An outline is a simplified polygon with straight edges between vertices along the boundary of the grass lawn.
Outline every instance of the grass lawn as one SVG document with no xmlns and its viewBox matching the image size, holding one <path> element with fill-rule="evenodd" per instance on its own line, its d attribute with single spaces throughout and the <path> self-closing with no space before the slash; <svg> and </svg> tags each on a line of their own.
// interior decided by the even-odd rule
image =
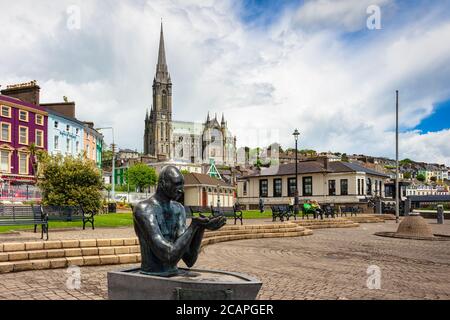
<svg viewBox="0 0 450 320">
<path fill-rule="evenodd" d="M 131 212 L 127 213 L 109 214 L 95 216 L 95 228 L 101 228 L 126 227 L 133 226 L 133 222 L 132 213 Z M 50 232 L 52 229 L 67 228 L 82 228 L 82 221 L 72 222 L 54 222 L 50 221 L 49 226 Z M 256 210 L 251 210 L 249 211 L 243 211 L 243 215 L 244 219 L 252 219 L 267 218 L 271 217 L 271 212 L 267 212 L 261 213 Z M 0 226 L 0 233 L 5 233 L 9 232 L 13 230 L 28 230 L 33 229 L 33 226 Z M 86 224 L 86 228 L 90 228 L 90 224 Z"/>
</svg>

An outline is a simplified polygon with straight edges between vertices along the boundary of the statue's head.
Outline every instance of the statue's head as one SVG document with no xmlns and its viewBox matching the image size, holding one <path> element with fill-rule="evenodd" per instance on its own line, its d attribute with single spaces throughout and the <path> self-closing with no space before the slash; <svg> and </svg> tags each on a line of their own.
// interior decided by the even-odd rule
<svg viewBox="0 0 450 320">
<path fill-rule="evenodd" d="M 158 188 L 157 192 L 161 192 L 168 198 L 176 201 L 180 199 L 183 194 L 184 178 L 181 172 L 175 167 L 170 165 L 164 167 L 160 173 L 159 177 Z"/>
</svg>

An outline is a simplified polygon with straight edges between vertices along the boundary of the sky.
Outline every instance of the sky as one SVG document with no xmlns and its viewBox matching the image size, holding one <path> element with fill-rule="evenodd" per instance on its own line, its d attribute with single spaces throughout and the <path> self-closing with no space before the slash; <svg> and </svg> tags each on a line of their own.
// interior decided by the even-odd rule
<svg viewBox="0 0 450 320">
<path fill-rule="evenodd" d="M 167 61 L 173 84 L 173 119 L 186 121 L 205 121 L 208 111 L 219 118 L 224 114 L 231 132 L 237 136 L 238 146 L 265 146 L 277 141 L 285 148 L 294 147 L 293 130 L 300 130 L 299 148 L 390 157 L 395 158 L 395 91 L 399 89 L 400 127 L 400 157 L 421 161 L 450 164 L 450 0 L 435 1 L 415 0 L 297 0 L 293 1 L 269 0 L 39 0 L 0 1 L 0 38 L 2 42 L 0 53 L 0 86 L 37 80 L 41 88 L 41 102 L 63 101 L 63 95 L 76 102 L 76 117 L 84 121 L 94 121 L 97 127 L 114 126 L 116 143 L 122 148 L 143 149 L 144 117 L 152 102 L 152 83 L 155 72 L 161 19 L 163 20 Z M 104 131 L 106 143 L 111 143 L 111 133 Z"/>
</svg>

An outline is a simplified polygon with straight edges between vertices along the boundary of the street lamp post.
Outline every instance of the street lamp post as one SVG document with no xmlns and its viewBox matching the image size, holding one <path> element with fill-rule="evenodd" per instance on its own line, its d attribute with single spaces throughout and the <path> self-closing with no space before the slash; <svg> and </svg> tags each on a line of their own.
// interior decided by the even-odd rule
<svg viewBox="0 0 450 320">
<path fill-rule="evenodd" d="M 104 130 L 112 130 L 112 186 L 111 195 L 112 199 L 115 199 L 115 147 L 114 132 L 114 128 L 112 127 L 106 127 L 102 128 L 98 128 L 96 129 L 97 131 Z"/>
<path fill-rule="evenodd" d="M 400 197 L 399 182 L 399 92 L 397 89 L 396 94 L 396 169 L 395 190 L 395 203 L 396 219 L 396 223 L 399 223 L 399 201 Z"/>
<path fill-rule="evenodd" d="M 220 186 L 218 183 L 217 188 L 217 207 L 220 208 Z"/>
<path fill-rule="evenodd" d="M 295 189 L 294 208 L 294 213 L 297 214 L 299 213 L 299 201 L 298 182 L 298 138 L 300 134 L 298 130 L 299 129 L 295 129 L 293 135 L 295 139 L 295 183 L 296 181 Z"/>
</svg>

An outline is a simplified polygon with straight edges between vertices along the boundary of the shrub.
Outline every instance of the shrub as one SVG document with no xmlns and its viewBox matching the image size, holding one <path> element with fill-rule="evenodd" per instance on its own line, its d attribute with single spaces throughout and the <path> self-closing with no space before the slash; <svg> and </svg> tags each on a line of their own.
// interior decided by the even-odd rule
<svg viewBox="0 0 450 320">
<path fill-rule="evenodd" d="M 75 158 L 70 156 L 62 157 L 61 155 L 51 156 L 46 153 L 39 155 L 38 184 L 43 194 L 42 201 L 43 205 L 65 206 L 82 205 L 85 210 L 89 211 L 98 212 L 101 206 L 102 196 L 101 191 L 103 187 L 102 177 L 100 171 L 93 161 L 79 157 Z"/>
</svg>

